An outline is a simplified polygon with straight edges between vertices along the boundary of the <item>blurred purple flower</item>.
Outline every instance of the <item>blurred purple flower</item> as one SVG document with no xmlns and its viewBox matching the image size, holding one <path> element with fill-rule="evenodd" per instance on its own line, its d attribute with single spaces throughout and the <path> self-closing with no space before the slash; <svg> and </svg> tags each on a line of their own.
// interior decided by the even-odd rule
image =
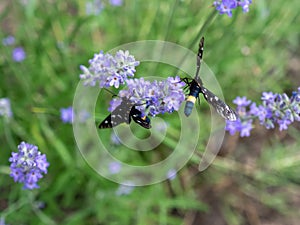
<svg viewBox="0 0 300 225">
<path fill-rule="evenodd" d="M 130 194 L 134 189 L 135 187 L 133 183 L 129 181 L 127 185 L 120 184 L 120 185 L 116 191 L 115 193 L 117 196 L 126 195 Z"/>
<path fill-rule="evenodd" d="M 237 2 L 238 6 L 242 7 L 243 12 L 245 13 L 249 12 L 249 6 L 252 2 L 252 0 L 237 0 Z"/>
<path fill-rule="evenodd" d="M 249 6 L 252 2 L 252 0 L 218 0 L 213 3 L 213 4 L 216 8 L 217 12 L 218 10 L 220 14 L 227 14 L 230 18 L 232 15 L 232 10 L 238 7 L 241 7 L 244 13 L 248 12 L 249 10 Z"/>
<path fill-rule="evenodd" d="M 121 6 L 123 4 L 123 0 L 110 0 L 110 4 L 113 6 Z"/>
<path fill-rule="evenodd" d="M 244 107 L 248 106 L 251 102 L 251 100 L 246 100 L 248 99 L 244 96 L 245 97 L 240 97 L 238 96 L 234 101 L 233 99 L 233 103 L 240 107 Z"/>
<path fill-rule="evenodd" d="M 172 180 L 176 178 L 177 172 L 175 169 L 171 169 L 169 170 L 168 170 L 167 174 L 167 178 L 170 180 Z"/>
<path fill-rule="evenodd" d="M 119 137 L 113 132 L 111 135 L 111 143 L 115 145 L 120 145 L 122 143 Z"/>
<path fill-rule="evenodd" d="M 238 120 L 234 121 L 226 121 L 226 125 L 225 130 L 229 131 L 230 135 L 234 135 L 236 132 L 240 132 L 240 135 L 241 137 L 250 136 L 250 132 L 253 127 L 252 128 L 252 123 L 253 121 L 251 119 L 247 120 L 241 121 L 240 117 Z"/>
<path fill-rule="evenodd" d="M 0 225 L 6 225 L 5 222 L 5 218 L 4 217 L 0 217 Z"/>
<path fill-rule="evenodd" d="M 91 116 L 90 113 L 85 110 L 81 110 L 81 111 L 75 113 L 73 107 L 71 106 L 66 108 L 61 108 L 60 111 L 61 115 L 61 119 L 63 123 L 70 123 L 70 124 L 74 123 L 75 118 L 78 122 L 83 123 L 87 121 Z"/>
<path fill-rule="evenodd" d="M 98 15 L 102 12 L 103 8 L 104 10 L 104 5 L 102 1 L 103 0 L 94 0 L 92 1 L 86 2 L 86 14 L 89 15 L 93 15 L 91 14 Z"/>
<path fill-rule="evenodd" d="M 14 48 L 12 53 L 12 57 L 14 61 L 19 62 L 23 61 L 26 57 L 26 54 L 23 48 L 21 47 L 17 47 L 15 48 Z"/>
<path fill-rule="evenodd" d="M 15 43 L 15 39 L 14 36 L 8 35 L 10 36 L 6 36 L 8 37 L 2 39 L 2 44 L 5 46 L 13 45 Z"/>
<path fill-rule="evenodd" d="M 240 127 L 240 136 L 242 137 L 246 137 L 250 136 L 250 131 L 251 131 L 253 127 L 252 126 L 252 122 L 253 122 L 251 119 L 246 121 L 241 122 Z"/>
<path fill-rule="evenodd" d="M 225 130 L 229 132 L 230 135 L 234 135 L 235 133 L 240 131 L 241 123 L 240 118 L 237 119 L 239 120 L 233 121 L 226 120 L 226 123 Z"/>
<path fill-rule="evenodd" d="M 110 163 L 109 164 L 109 170 L 111 174 L 116 174 L 120 172 L 121 168 L 121 164 L 118 162 L 112 162 Z"/>
<path fill-rule="evenodd" d="M 11 118 L 13 114 L 12 113 L 11 109 L 10 100 L 7 98 L 0 98 L 0 116 L 5 116 L 3 117 Z"/>
<path fill-rule="evenodd" d="M 79 121 L 79 122 L 83 123 L 87 121 L 91 116 L 90 113 L 85 110 L 81 110 L 81 112 L 80 110 L 78 114 L 77 112 L 78 116 L 76 117 Z"/>
<path fill-rule="evenodd" d="M 13 177 L 14 181 L 24 184 L 23 189 L 29 189 L 40 188 L 37 184 L 38 180 L 43 177 L 42 173 L 46 174 L 49 163 L 47 162 L 46 155 L 38 151 L 38 147 L 34 145 L 23 142 L 22 141 L 18 147 L 18 153 L 12 152 L 12 157 L 9 158 L 9 162 L 11 162 L 11 167 L 10 165 L 11 172 L 10 176 Z"/>
<path fill-rule="evenodd" d="M 61 115 L 61 119 L 63 122 L 64 123 L 71 123 L 72 125 L 74 117 L 73 107 L 71 106 L 67 108 L 62 108 L 60 109 Z"/>
</svg>

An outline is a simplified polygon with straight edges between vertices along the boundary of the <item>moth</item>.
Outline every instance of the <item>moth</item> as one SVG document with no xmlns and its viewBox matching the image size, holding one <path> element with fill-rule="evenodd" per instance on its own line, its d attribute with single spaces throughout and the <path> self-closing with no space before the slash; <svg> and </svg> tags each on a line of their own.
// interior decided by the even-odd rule
<svg viewBox="0 0 300 225">
<path fill-rule="evenodd" d="M 191 114 L 194 105 L 200 94 L 201 93 L 209 104 L 210 104 L 216 109 L 217 113 L 227 120 L 233 121 L 237 120 L 238 117 L 235 111 L 218 97 L 206 88 L 203 85 L 203 83 L 199 75 L 201 63 L 203 55 L 204 47 L 204 37 L 202 37 L 199 44 L 199 47 L 197 55 L 197 67 L 196 74 L 194 78 L 195 79 L 184 78 L 182 79 L 187 85 L 189 89 L 189 93 L 186 102 L 184 110 L 185 115 L 188 116 Z"/>
<path fill-rule="evenodd" d="M 142 115 L 142 112 L 135 108 L 136 105 L 126 98 L 122 98 L 122 101 L 120 105 L 100 123 L 98 127 L 101 129 L 110 128 L 114 127 L 122 123 L 125 123 L 130 124 L 132 120 L 141 126 L 147 129 L 151 129 L 151 121 L 149 117 L 145 116 Z"/>
</svg>

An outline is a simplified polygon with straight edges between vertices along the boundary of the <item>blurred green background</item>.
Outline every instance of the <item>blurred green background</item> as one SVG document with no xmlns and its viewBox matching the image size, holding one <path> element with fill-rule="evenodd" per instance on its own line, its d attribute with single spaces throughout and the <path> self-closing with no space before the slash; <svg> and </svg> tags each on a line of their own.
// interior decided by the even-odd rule
<svg viewBox="0 0 300 225">
<path fill-rule="evenodd" d="M 210 224 L 222 225 L 249 224 L 253 225 L 266 224 L 299 224 L 300 190 L 299 124 L 295 124 L 286 131 L 268 130 L 257 124 L 248 138 L 226 135 L 220 152 L 213 164 L 205 172 L 198 173 L 199 154 L 194 155 L 187 165 L 179 171 L 175 179 L 144 187 L 136 187 L 123 195 L 116 194 L 119 185 L 101 177 L 90 168 L 82 158 L 74 141 L 72 125 L 61 123 L 59 109 L 72 105 L 75 90 L 79 80 L 79 65 L 88 65 L 88 60 L 101 50 L 107 51 L 122 44 L 142 40 L 163 40 L 175 43 L 196 52 L 199 38 L 204 35 L 206 39 L 204 59 L 216 75 L 226 100 L 230 103 L 237 96 L 246 96 L 259 104 L 262 91 L 285 92 L 289 94 L 300 86 L 300 67 L 299 2 L 295 0 L 287 1 L 253 1 L 249 13 L 243 14 L 241 9 L 234 10 L 232 18 L 216 13 L 211 1 L 197 0 L 167 0 L 161 1 L 125 0 L 118 6 L 102 0 L 100 7 L 93 1 L 76 0 L 62 1 L 12 0 L 0 2 L 1 40 L 10 35 L 15 36 L 15 43 L 9 47 L 1 44 L 0 67 L 1 80 L 0 98 L 10 98 L 13 115 L 11 119 L 0 118 L 0 139 L 1 143 L 0 160 L 0 215 L 7 224 L 68 224 Z M 22 140 L 37 145 L 42 153 L 46 154 L 50 165 L 48 174 L 38 182 L 41 188 L 31 191 L 22 189 L 22 185 L 14 183 L 10 176 L 8 158 Z M 174 139 L 162 143 L 150 156 L 145 154 L 130 156 L 132 161 L 143 164 L 163 159 L 173 150 L 179 130 L 177 126 L 178 118 L 166 115 Z M 206 144 L 210 129 L 205 120 L 201 122 L 201 135 L 199 141 L 199 153 Z M 12 50 L 18 46 L 23 47 L 27 57 L 21 62 L 13 61 Z M 150 72 L 154 74 L 173 75 L 175 69 L 161 65 Z M 105 118 L 110 97 L 107 97 L 100 110 L 99 121 Z M 210 116 L 209 107 L 202 101 L 201 109 L 202 119 Z M 117 154 L 126 154 L 123 146 L 114 146 L 112 150 Z M 110 146 L 110 130 L 102 134 Z M 151 75 L 146 67 L 140 69 L 138 74 Z M 147 135 L 147 131 L 137 126 L 140 137 Z"/>
</svg>

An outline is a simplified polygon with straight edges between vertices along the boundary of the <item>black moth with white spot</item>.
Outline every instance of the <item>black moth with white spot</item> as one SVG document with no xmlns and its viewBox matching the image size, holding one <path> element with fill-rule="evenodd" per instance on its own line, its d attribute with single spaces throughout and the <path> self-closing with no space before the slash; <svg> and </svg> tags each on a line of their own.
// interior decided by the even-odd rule
<svg viewBox="0 0 300 225">
<path fill-rule="evenodd" d="M 111 128 L 116 126 L 122 123 L 126 123 L 130 125 L 131 119 L 141 126 L 147 129 L 151 129 L 151 122 L 148 116 L 142 116 L 141 112 L 135 108 L 135 104 L 134 104 L 126 98 L 122 98 L 122 101 L 120 105 L 109 115 L 100 123 L 99 127 L 100 129 Z"/>
<path fill-rule="evenodd" d="M 191 114 L 195 101 L 199 98 L 199 94 L 202 93 L 207 102 L 212 105 L 221 116 L 226 119 L 232 121 L 236 121 L 238 117 L 234 110 L 232 109 L 219 98 L 206 88 L 203 85 L 203 83 L 199 75 L 204 46 L 204 37 L 202 37 L 199 44 L 199 48 L 197 56 L 197 69 L 196 74 L 194 79 L 185 78 L 181 79 L 186 83 L 189 88 L 189 94 L 187 98 L 185 107 L 184 112 L 187 117 Z"/>
</svg>

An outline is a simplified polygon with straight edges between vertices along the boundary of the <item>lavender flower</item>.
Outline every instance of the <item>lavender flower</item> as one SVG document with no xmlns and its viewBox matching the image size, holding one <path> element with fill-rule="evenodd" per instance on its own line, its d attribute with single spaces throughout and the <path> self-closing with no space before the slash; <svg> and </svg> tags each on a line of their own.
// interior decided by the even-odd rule
<svg viewBox="0 0 300 225">
<path fill-rule="evenodd" d="M 128 180 L 128 184 L 127 185 L 123 185 L 121 184 L 118 188 L 115 193 L 118 196 L 123 195 L 127 195 L 131 193 L 134 189 L 135 187 L 133 183 L 129 181 Z"/>
<path fill-rule="evenodd" d="M 260 111 L 258 114 L 260 123 L 268 128 L 273 128 L 277 122 L 280 131 L 286 130 L 291 123 L 295 121 L 300 121 L 299 115 L 300 111 L 299 99 L 300 93 L 300 88 L 298 88 L 298 92 L 294 92 L 291 98 L 291 100 L 285 93 L 281 94 L 273 94 L 272 92 L 268 93 L 263 93 L 262 102 L 262 107 L 259 107 L 259 109 L 264 109 L 263 114 Z"/>
<path fill-rule="evenodd" d="M 241 137 L 250 135 L 250 131 L 252 128 L 252 124 L 254 119 L 258 119 L 261 125 L 265 126 L 268 129 L 275 128 L 275 124 L 279 125 L 279 129 L 280 131 L 288 129 L 288 126 L 295 121 L 300 121 L 300 86 L 297 92 L 293 92 L 291 97 L 288 97 L 285 93 L 281 94 L 274 93 L 270 92 L 263 92 L 261 98 L 262 104 L 257 106 L 256 103 L 251 103 L 251 101 L 246 99 L 246 97 L 238 97 L 233 101 L 237 106 L 237 112 L 240 118 L 236 121 L 226 121 L 226 125 L 225 129 L 232 135 L 237 132 L 240 132 Z"/>
<path fill-rule="evenodd" d="M 123 0 L 110 0 L 110 4 L 113 6 L 121 6 L 123 4 Z"/>
<path fill-rule="evenodd" d="M 21 47 L 15 47 L 17 48 L 13 49 L 12 56 L 13 60 L 17 62 L 21 62 L 22 61 L 26 58 L 26 54 L 23 48 Z"/>
<path fill-rule="evenodd" d="M 249 6 L 252 2 L 252 0 L 217 0 L 219 1 L 215 1 L 213 4 L 216 8 L 217 12 L 218 10 L 220 14 L 227 14 L 230 18 L 232 15 L 232 10 L 238 7 L 241 7 L 243 10 L 243 12 L 248 12 L 249 10 Z"/>
<path fill-rule="evenodd" d="M 74 119 L 75 119 L 81 123 L 87 122 L 86 121 L 91 117 L 90 113 L 85 110 L 81 110 L 81 111 L 75 113 L 72 106 L 71 106 L 67 108 L 61 108 L 60 111 L 61 115 L 61 119 L 63 123 L 70 123 L 70 124 L 74 123 Z"/>
<path fill-rule="evenodd" d="M 134 56 L 130 55 L 128 51 L 119 50 L 114 56 L 109 54 L 105 54 L 101 51 L 99 54 L 95 54 L 93 59 L 90 59 L 89 62 L 90 66 L 88 68 L 82 65 L 81 64 L 80 68 L 84 73 L 80 75 L 80 79 L 84 80 L 84 85 L 95 86 L 98 81 L 100 88 L 114 86 L 115 88 L 119 88 L 119 86 L 124 84 L 128 76 L 129 77 L 133 77 L 136 70 L 135 69 L 136 66 L 139 65 L 139 62 L 135 60 Z"/>
<path fill-rule="evenodd" d="M 12 113 L 11 109 L 10 100 L 7 98 L 1 98 L 0 101 L 0 116 L 3 116 L 8 118 L 12 117 Z"/>
<path fill-rule="evenodd" d="M 5 46 L 13 45 L 15 43 L 15 39 L 14 36 L 8 35 L 10 36 L 6 36 L 8 37 L 2 39 L 2 44 Z"/>
<path fill-rule="evenodd" d="M 116 174 L 120 172 L 121 168 L 121 164 L 118 162 L 112 162 L 110 163 L 109 164 L 109 170 L 111 174 Z"/>
<path fill-rule="evenodd" d="M 22 141 L 18 147 L 18 153 L 12 152 L 12 157 L 9 158 L 9 162 L 11 162 L 11 167 L 10 165 L 11 172 L 10 176 L 13 177 L 14 181 L 24 184 L 23 189 L 29 189 L 40 188 L 37 184 L 38 180 L 43 177 L 42 173 L 46 174 L 49 163 L 47 162 L 46 155 L 38 151 L 38 147 L 34 145 L 23 142 Z"/>
<path fill-rule="evenodd" d="M 233 103 L 234 103 L 241 109 L 247 106 L 251 103 L 251 100 L 246 100 L 248 99 L 244 96 L 245 97 L 237 97 L 234 101 L 233 99 Z"/>
<path fill-rule="evenodd" d="M 102 12 L 103 8 L 104 10 L 104 5 L 102 1 L 103 0 L 92 0 L 94 1 L 90 1 L 86 3 L 86 14 L 89 15 L 93 15 L 91 14 L 98 15 Z"/>
<path fill-rule="evenodd" d="M 177 171 L 174 169 L 170 169 L 167 173 L 167 178 L 170 180 L 172 180 L 176 178 Z"/>
<path fill-rule="evenodd" d="M 237 0 L 237 2 L 238 6 L 242 7 L 243 12 L 246 13 L 249 11 L 249 6 L 252 2 L 252 0 Z"/>
<path fill-rule="evenodd" d="M 212 4 L 216 7 L 216 10 L 218 10 L 220 14 L 224 14 L 226 13 L 230 18 L 232 15 L 232 9 L 235 9 L 237 6 L 237 2 L 234 0 L 224 0 L 220 1 L 216 1 Z"/>
<path fill-rule="evenodd" d="M 61 119 L 63 122 L 64 123 L 71 123 L 72 125 L 74 117 L 73 107 L 71 106 L 67 108 L 62 108 L 60 109 L 61 115 Z"/>
<path fill-rule="evenodd" d="M 155 80 L 152 82 L 146 81 L 142 78 L 138 79 L 130 79 L 126 80 L 127 84 L 126 89 L 120 91 L 118 95 L 122 98 L 126 98 L 133 102 L 136 108 L 141 111 L 143 115 L 147 115 L 154 116 L 158 114 L 171 113 L 174 111 L 178 111 L 182 102 L 186 99 L 182 89 L 185 85 L 185 83 L 181 81 L 178 76 L 174 78 L 170 77 L 163 81 L 159 81 Z M 112 111 L 120 104 L 122 100 L 114 98 L 110 103 L 109 111 Z"/>
<path fill-rule="evenodd" d="M 5 218 L 4 217 L 0 217 L 0 225 L 6 225 L 5 222 Z"/>
<path fill-rule="evenodd" d="M 226 125 L 225 129 L 232 135 L 236 132 L 240 132 L 240 136 L 242 137 L 251 135 L 250 134 L 250 132 L 252 128 L 252 121 L 251 116 L 247 111 L 248 107 L 251 103 L 252 102 L 245 97 L 238 97 L 232 102 L 235 103 L 237 105 L 236 110 L 236 111 L 239 116 L 239 118 L 235 121 L 226 121 Z"/>
</svg>

